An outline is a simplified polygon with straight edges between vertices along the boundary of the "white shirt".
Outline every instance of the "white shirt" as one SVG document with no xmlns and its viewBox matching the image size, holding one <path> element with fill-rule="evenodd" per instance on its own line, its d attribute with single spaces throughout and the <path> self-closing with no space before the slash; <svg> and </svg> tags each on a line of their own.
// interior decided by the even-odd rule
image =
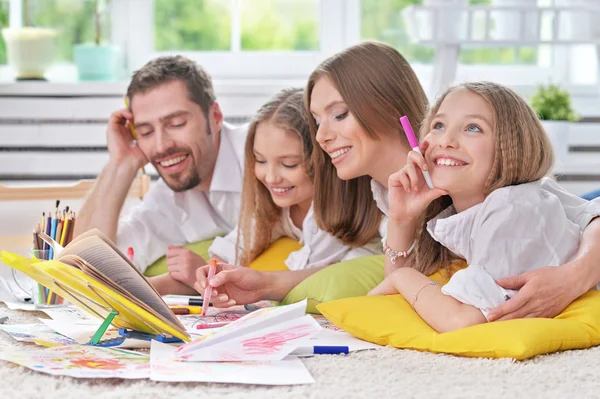
<svg viewBox="0 0 600 399">
<path fill-rule="evenodd" d="M 387 228 L 389 212 L 388 194 L 388 190 L 374 179 L 371 179 L 371 189 L 373 196 L 373 198 L 376 203 L 378 208 L 384 215 L 380 224 L 379 229 L 379 233 L 382 238 L 382 242 L 385 247 L 387 239 Z"/>
<path fill-rule="evenodd" d="M 318 228 L 314 215 L 312 205 L 303 221 L 302 230 L 295 226 L 290 216 L 289 208 L 283 208 L 281 217 L 273 229 L 271 243 L 282 237 L 288 237 L 299 241 L 304 247 L 291 253 L 285 261 L 286 266 L 291 270 L 299 270 L 314 267 L 327 266 L 345 260 L 365 256 L 382 254 L 382 248 L 377 237 L 364 247 L 356 248 L 346 245 L 332 235 Z M 225 237 L 217 237 L 209 250 L 210 256 L 216 256 L 231 264 L 236 261 L 236 254 L 238 230 L 237 228 Z"/>
<path fill-rule="evenodd" d="M 182 192 L 173 192 L 162 179 L 153 184 L 141 204 L 137 206 L 127 215 L 121 219 L 118 226 L 117 244 L 124 252 L 129 246 L 134 248 L 136 266 L 142 271 L 166 253 L 168 245 L 177 245 L 204 240 L 229 233 L 236 225 L 239 215 L 243 173 L 244 148 L 248 125 L 237 127 L 223 123 L 218 154 L 208 194 L 196 188 Z"/>
<path fill-rule="evenodd" d="M 553 180 L 546 178 L 530 183 L 500 188 L 492 192 L 483 202 L 457 214 L 452 205 L 428 222 L 428 230 L 432 237 L 457 255 L 466 259 L 468 267 L 455 273 L 448 283 L 442 288 L 442 292 L 455 298 L 461 302 L 479 308 L 486 317 L 490 310 L 503 303 L 517 291 L 506 290 L 495 283 L 496 279 L 520 274 L 546 266 L 558 266 L 571 260 L 577 252 L 582 232 L 592 219 L 600 214 L 600 202 L 588 201 L 567 193 Z"/>
</svg>

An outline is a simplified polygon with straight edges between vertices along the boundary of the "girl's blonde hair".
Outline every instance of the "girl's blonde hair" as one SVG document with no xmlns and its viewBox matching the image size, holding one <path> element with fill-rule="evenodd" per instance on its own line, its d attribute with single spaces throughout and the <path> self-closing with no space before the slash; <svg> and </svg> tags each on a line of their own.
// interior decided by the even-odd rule
<svg viewBox="0 0 600 399">
<path fill-rule="evenodd" d="M 377 140 L 383 135 L 399 135 L 406 140 L 399 122 L 400 116 L 407 115 L 411 121 L 420 121 L 424 118 L 428 101 L 415 73 L 403 56 L 395 49 L 382 43 L 367 41 L 353 46 L 327 59 L 315 69 L 309 78 L 306 91 L 306 106 L 310 113 L 311 96 L 314 86 L 319 79 L 326 78 L 335 86 L 352 114 L 370 138 Z M 370 177 L 365 175 L 345 181 L 338 178 L 336 170 L 329 157 L 320 147 L 316 140 L 317 127 L 314 119 L 309 115 L 309 125 L 314 147 L 318 150 L 313 152 L 313 162 L 315 169 L 315 189 L 313 209 L 319 227 L 333 235 L 346 244 L 354 246 L 363 246 L 377 234 L 382 216 L 373 198 L 370 186 Z"/>
<path fill-rule="evenodd" d="M 494 112 L 493 131 L 495 150 L 492 169 L 486 183 L 484 195 L 488 195 L 495 190 L 506 186 L 522 184 L 538 180 L 548 174 L 554 161 L 552 146 L 536 114 L 523 98 L 507 87 L 491 82 L 476 82 L 461 84 L 450 88 L 435 101 L 422 125 L 421 137 L 429 132 L 431 123 L 447 95 L 458 90 L 469 90 L 479 95 L 489 103 Z M 453 203 L 450 196 L 444 196 L 432 202 L 427 209 L 417 234 L 415 250 L 405 265 L 416 269 L 427 275 L 431 274 L 441 269 L 448 269 L 458 257 L 431 237 L 426 228 L 427 222 Z"/>
<path fill-rule="evenodd" d="M 303 145 L 303 167 L 308 175 L 312 180 L 313 172 L 311 164 L 311 156 L 313 145 L 310 137 L 306 110 L 304 106 L 303 88 L 284 89 L 276 95 L 259 109 L 253 118 L 249 126 L 245 147 L 244 173 L 240 214 L 238 229 L 236 263 L 246 266 L 265 250 L 270 245 L 273 227 L 281 217 L 281 208 L 274 203 L 268 189 L 256 178 L 254 170 L 256 159 L 254 152 L 254 143 L 258 125 L 263 122 L 270 122 L 279 127 L 298 136 L 301 140 Z"/>
</svg>

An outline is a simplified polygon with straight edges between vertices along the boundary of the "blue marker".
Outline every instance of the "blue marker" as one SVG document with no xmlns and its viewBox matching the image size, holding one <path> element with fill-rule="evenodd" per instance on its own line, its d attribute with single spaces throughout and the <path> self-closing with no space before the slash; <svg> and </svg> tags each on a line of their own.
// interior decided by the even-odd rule
<svg viewBox="0 0 600 399">
<path fill-rule="evenodd" d="M 290 355 L 294 355 L 303 357 L 324 354 L 332 355 L 337 354 L 349 354 L 349 346 L 309 346 L 307 347 L 300 347 L 290 353 Z"/>
</svg>

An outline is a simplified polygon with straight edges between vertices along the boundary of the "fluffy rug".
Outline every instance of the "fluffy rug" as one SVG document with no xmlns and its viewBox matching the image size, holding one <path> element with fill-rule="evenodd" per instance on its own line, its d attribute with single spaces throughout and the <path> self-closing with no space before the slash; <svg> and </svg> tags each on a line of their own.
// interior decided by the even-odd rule
<svg viewBox="0 0 600 399">
<path fill-rule="evenodd" d="M 454 398 L 491 398 L 542 397 L 546 398 L 585 397 L 600 397 L 600 380 L 597 375 L 600 368 L 600 346 L 589 350 L 573 351 L 544 356 L 521 362 L 514 362 L 509 359 L 473 359 L 389 348 L 355 353 L 348 356 L 320 356 L 303 360 L 316 381 L 313 385 L 285 387 L 270 387 L 224 384 L 184 383 L 159 383 L 146 380 L 131 381 L 117 380 L 86 380 L 40 374 L 7 362 L 0 361 L 0 397 L 4 399 L 51 399 L 112 398 L 116 399 L 131 398 L 149 399 L 154 398 L 276 398 L 280 399 L 303 398 L 428 398 L 433 397 Z M 44 313 L 11 311 L 0 305 L 0 316 L 9 315 L 8 324 L 20 324 L 36 322 L 36 317 L 47 317 Z M 32 344 L 20 344 L 0 330 L 0 350 L 19 348 L 26 350 L 36 347 Z"/>
</svg>

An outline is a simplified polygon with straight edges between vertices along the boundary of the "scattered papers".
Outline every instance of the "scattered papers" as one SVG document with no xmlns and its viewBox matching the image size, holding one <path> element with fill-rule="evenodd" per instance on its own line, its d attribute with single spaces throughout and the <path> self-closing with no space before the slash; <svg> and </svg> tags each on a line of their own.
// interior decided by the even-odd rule
<svg viewBox="0 0 600 399">
<path fill-rule="evenodd" d="M 17 310 L 32 311 L 36 311 L 36 305 L 33 303 L 13 302 L 8 302 L 4 301 L 5 305 L 11 310 Z"/>
<path fill-rule="evenodd" d="M 156 381 L 183 382 L 209 382 L 269 385 L 293 385 L 314 383 L 314 379 L 301 361 L 297 357 L 289 356 L 280 361 L 266 362 L 183 362 L 175 360 L 175 353 L 176 349 L 160 342 L 152 341 L 151 352 L 151 374 L 150 379 Z"/>
<path fill-rule="evenodd" d="M 85 312 L 73 306 L 66 306 L 68 307 L 49 308 L 39 309 L 48 315 L 51 319 L 68 323 L 85 323 L 101 325 L 101 320 L 98 319 L 91 316 Z"/>
<path fill-rule="evenodd" d="M 59 334 L 45 325 L 40 323 L 37 324 L 7 325 L 0 325 L 0 328 L 6 332 L 14 339 L 21 342 L 31 342 L 42 341 L 48 343 L 46 346 L 77 344 L 75 341 Z"/>
<path fill-rule="evenodd" d="M 12 362 L 28 368 L 32 370 L 54 375 L 68 376 L 78 378 L 108 378 L 139 379 L 150 378 L 150 365 L 148 355 L 126 350 L 77 345 L 69 345 L 30 351 L 21 350 L 12 352 L 0 352 L 0 359 Z"/>
<path fill-rule="evenodd" d="M 66 323 L 60 320 L 40 319 L 39 320 L 51 329 L 62 335 L 71 339 L 79 344 L 87 344 L 94 335 L 100 325 L 100 321 L 96 324 L 90 324 L 85 322 L 81 323 Z M 137 348 L 150 348 L 150 342 L 145 340 L 131 339 L 125 339 L 123 342 L 115 347 L 132 349 Z M 117 329 L 113 328 L 108 328 L 101 339 L 101 341 L 120 337 Z"/>
<path fill-rule="evenodd" d="M 306 346 L 309 340 L 319 332 L 321 328 L 311 315 L 305 315 L 306 300 L 298 303 L 285 306 L 264 308 L 251 313 L 217 330 L 212 334 L 208 334 L 182 346 L 176 350 L 176 359 L 186 361 L 232 361 L 236 362 L 251 361 L 270 361 L 281 360 L 298 347 Z"/>
</svg>

